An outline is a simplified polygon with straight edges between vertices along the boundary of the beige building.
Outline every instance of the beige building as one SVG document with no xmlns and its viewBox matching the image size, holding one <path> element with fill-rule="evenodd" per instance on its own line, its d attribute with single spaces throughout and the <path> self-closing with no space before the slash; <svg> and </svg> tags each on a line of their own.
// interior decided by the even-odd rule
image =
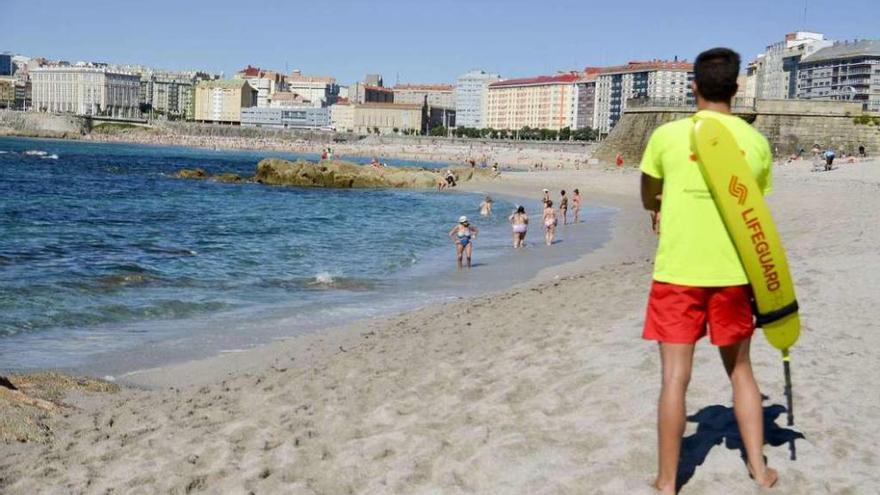
<svg viewBox="0 0 880 495">
<path fill-rule="evenodd" d="M 256 106 L 263 108 L 270 107 L 271 102 L 275 92 L 286 91 L 286 82 L 283 74 L 272 71 L 263 70 L 257 67 L 249 66 L 235 74 L 234 79 L 246 80 L 258 93 Z"/>
<path fill-rule="evenodd" d="M 354 128 L 354 106 L 350 104 L 347 100 L 341 100 L 330 106 L 331 127 L 338 132 L 353 132 Z"/>
<path fill-rule="evenodd" d="M 202 81 L 197 84 L 195 92 L 195 107 L 194 120 L 204 122 L 229 123 L 241 123 L 241 108 L 257 106 L 258 97 L 257 92 L 246 80 L 237 79 L 235 80 L 224 80 Z"/>
<path fill-rule="evenodd" d="M 16 81 L 15 77 L 10 75 L 11 76 L 0 76 L 0 109 L 4 109 L 13 108 L 15 105 L 15 91 Z"/>
<path fill-rule="evenodd" d="M 331 118 L 334 128 L 340 132 L 353 132 L 361 134 L 377 133 L 381 134 L 410 133 L 421 133 L 423 126 L 424 106 L 415 104 L 379 103 L 370 103 L 352 104 L 341 102 L 331 106 Z"/>
<path fill-rule="evenodd" d="M 82 115 L 107 115 L 119 117 L 139 117 L 139 99 L 140 79 L 138 75 L 113 72 L 103 68 L 80 66 L 60 66 L 58 67 L 38 67 L 29 71 L 32 84 L 32 108 L 37 111 L 59 113 L 70 113 Z"/>
<path fill-rule="evenodd" d="M 440 107 L 448 109 L 455 109 L 455 90 L 454 86 L 445 84 L 406 84 L 402 85 L 397 85 L 392 88 L 394 96 L 392 100 L 396 103 L 417 104 L 421 105 L 426 102 L 430 107 Z"/>
<path fill-rule="evenodd" d="M 335 78 L 328 76 L 314 76 L 304 75 L 298 70 L 294 70 L 287 78 L 287 90 L 299 94 L 313 106 L 318 107 L 326 107 L 335 103 L 339 95 L 339 87 L 336 82 Z"/>
<path fill-rule="evenodd" d="M 488 86 L 487 99 L 487 114 L 485 126 L 489 128 L 515 130 L 524 127 L 558 130 L 567 127 L 574 128 L 576 109 L 576 84 L 580 78 L 579 74 L 565 73 L 560 75 L 507 80 L 493 83 Z"/>
<path fill-rule="evenodd" d="M 394 93 L 392 89 L 381 86 L 376 86 L 367 84 L 358 82 L 349 87 L 349 100 L 353 103 L 394 103 Z"/>
</svg>

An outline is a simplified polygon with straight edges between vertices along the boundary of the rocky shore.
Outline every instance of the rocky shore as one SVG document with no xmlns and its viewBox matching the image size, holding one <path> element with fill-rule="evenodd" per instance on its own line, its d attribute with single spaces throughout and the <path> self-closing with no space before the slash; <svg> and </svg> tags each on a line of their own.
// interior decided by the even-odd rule
<svg viewBox="0 0 880 495">
<path fill-rule="evenodd" d="M 304 160 L 290 161 L 281 159 L 267 158 L 259 162 L 253 177 L 244 178 L 234 173 L 209 174 L 203 169 L 182 169 L 176 173 L 176 177 L 184 179 L 212 180 L 229 183 L 251 182 L 269 185 L 324 188 L 433 188 L 443 181 L 443 170 L 436 170 L 412 167 L 387 167 L 355 164 L 350 162 L 334 160 L 326 160 L 319 162 L 312 162 Z M 492 173 L 486 170 L 462 167 L 451 168 L 458 182 L 465 182 L 480 178 L 487 179 L 492 177 Z"/>
</svg>

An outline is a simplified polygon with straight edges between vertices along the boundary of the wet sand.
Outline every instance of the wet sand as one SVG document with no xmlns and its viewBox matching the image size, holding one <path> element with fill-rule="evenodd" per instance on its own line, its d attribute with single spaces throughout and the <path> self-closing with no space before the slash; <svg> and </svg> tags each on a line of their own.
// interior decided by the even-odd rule
<svg viewBox="0 0 880 495">
<path fill-rule="evenodd" d="M 365 321 L 231 355 L 156 370 L 129 377 L 131 383 L 116 394 L 70 398 L 73 408 L 57 419 L 55 440 L 47 444 L 0 444 L 0 493 L 279 493 L 312 494 L 361 493 L 648 493 L 655 464 L 655 401 L 659 388 L 659 362 L 655 346 L 639 339 L 655 241 L 637 198 L 638 172 L 592 167 L 581 171 L 503 174 L 500 181 L 468 185 L 475 190 L 540 198 L 540 189 L 580 188 L 586 200 L 619 209 L 609 243 L 574 262 L 545 269 L 533 281 L 496 293 L 427 307 L 401 315 Z M 785 427 L 782 369 L 778 353 L 758 336 L 753 352 L 756 373 L 766 397 L 770 465 L 781 471 L 776 493 L 873 493 L 880 484 L 880 468 L 874 446 L 880 441 L 880 376 L 873 370 L 880 356 L 876 283 L 880 278 L 876 213 L 880 207 L 880 161 L 841 165 L 833 172 L 811 172 L 808 162 L 778 166 L 771 203 L 789 254 L 801 304 L 804 333 L 793 353 L 796 429 Z M 704 342 L 697 350 L 687 412 L 695 416 L 686 432 L 684 493 L 755 493 L 737 449 L 727 381 L 715 351 Z M 788 441 L 797 434 L 797 460 L 791 461 Z"/>
</svg>

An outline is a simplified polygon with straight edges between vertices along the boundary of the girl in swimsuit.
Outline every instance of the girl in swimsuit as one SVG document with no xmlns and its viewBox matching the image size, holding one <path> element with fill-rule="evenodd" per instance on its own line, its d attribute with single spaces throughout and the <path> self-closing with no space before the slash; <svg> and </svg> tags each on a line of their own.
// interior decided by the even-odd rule
<svg viewBox="0 0 880 495">
<path fill-rule="evenodd" d="M 572 198 L 573 212 L 573 223 L 579 223 L 579 214 L 581 207 L 581 197 L 578 189 L 574 189 Z"/>
<path fill-rule="evenodd" d="M 524 247 L 524 240 L 526 235 L 528 224 L 528 217 L 526 214 L 523 206 L 519 206 L 509 218 L 509 222 L 511 223 L 513 232 L 513 248 L 520 248 Z"/>
<path fill-rule="evenodd" d="M 462 268 L 462 261 L 463 255 L 467 260 L 467 267 L 470 268 L 473 248 L 473 241 L 477 237 L 478 229 L 470 224 L 466 216 L 461 216 L 457 225 L 449 232 L 449 236 L 456 245 L 456 255 L 458 268 Z"/>
<path fill-rule="evenodd" d="M 544 234 L 546 245 L 548 246 L 552 245 L 555 235 L 555 230 L 557 222 L 556 212 L 553 208 L 553 204 L 552 200 L 547 200 L 543 213 Z"/>
</svg>

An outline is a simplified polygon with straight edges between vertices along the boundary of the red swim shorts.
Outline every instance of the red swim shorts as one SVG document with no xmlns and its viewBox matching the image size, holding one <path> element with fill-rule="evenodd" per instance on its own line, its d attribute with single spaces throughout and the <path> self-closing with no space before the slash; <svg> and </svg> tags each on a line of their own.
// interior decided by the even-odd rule
<svg viewBox="0 0 880 495">
<path fill-rule="evenodd" d="M 752 336 L 754 329 L 751 301 L 752 293 L 749 285 L 721 287 L 690 287 L 654 281 L 650 292 L 643 335 L 644 339 L 668 343 L 694 344 L 707 333 L 708 326 L 711 343 L 719 347 L 735 344 Z"/>
</svg>

